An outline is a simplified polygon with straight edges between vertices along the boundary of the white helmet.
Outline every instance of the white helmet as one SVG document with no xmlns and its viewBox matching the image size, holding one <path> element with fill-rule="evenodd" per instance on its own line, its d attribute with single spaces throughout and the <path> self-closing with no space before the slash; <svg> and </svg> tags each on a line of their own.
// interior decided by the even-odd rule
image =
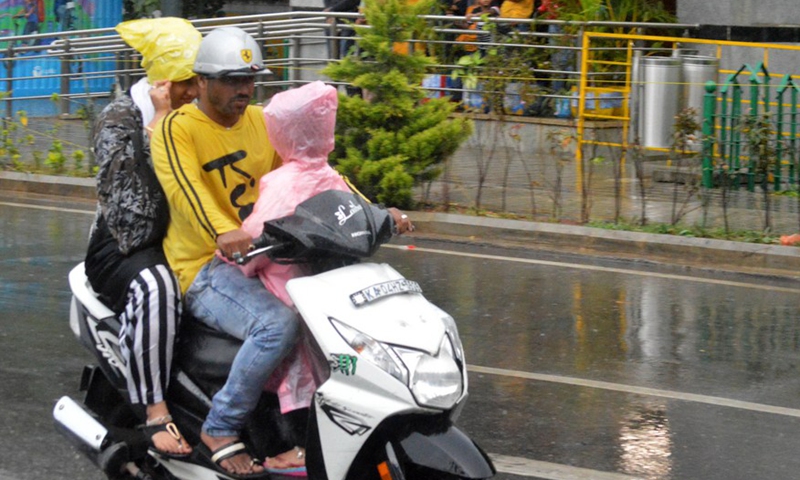
<svg viewBox="0 0 800 480">
<path fill-rule="evenodd" d="M 255 39 L 245 31 L 237 27 L 220 27 L 211 31 L 201 42 L 194 65 L 193 71 L 198 74 L 213 78 L 225 76 L 246 76 L 271 72 L 262 65 L 263 61 L 261 51 Z"/>
</svg>

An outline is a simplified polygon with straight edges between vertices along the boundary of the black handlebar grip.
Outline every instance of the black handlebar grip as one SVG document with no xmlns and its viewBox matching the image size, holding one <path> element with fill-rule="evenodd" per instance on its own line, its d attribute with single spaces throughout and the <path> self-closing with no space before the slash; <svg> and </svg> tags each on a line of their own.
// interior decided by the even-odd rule
<svg viewBox="0 0 800 480">
<path fill-rule="evenodd" d="M 255 238 L 252 242 L 254 249 L 259 249 L 263 248 L 268 247 L 277 243 L 277 239 L 264 231 L 259 237 Z"/>
</svg>

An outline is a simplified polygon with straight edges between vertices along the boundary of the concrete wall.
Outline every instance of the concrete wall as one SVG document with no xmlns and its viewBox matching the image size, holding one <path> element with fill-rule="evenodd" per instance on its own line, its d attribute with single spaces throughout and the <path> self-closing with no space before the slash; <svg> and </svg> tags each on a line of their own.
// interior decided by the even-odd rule
<svg viewBox="0 0 800 480">
<path fill-rule="evenodd" d="M 680 22 L 722 25 L 742 25 L 746 26 L 769 25 L 800 25 L 800 10 L 796 0 L 678 0 L 677 7 L 677 14 Z"/>
<path fill-rule="evenodd" d="M 267 1 L 247 0 L 233 0 L 225 3 L 223 10 L 229 15 L 248 15 L 274 13 L 289 11 L 289 0 L 271 0 Z"/>
<path fill-rule="evenodd" d="M 800 27 L 800 9 L 796 0 L 677 0 L 677 14 L 679 22 L 704 24 L 709 25 L 744 26 Z M 720 68 L 735 70 L 745 64 L 754 66 L 763 61 L 763 50 L 740 48 L 729 48 L 724 50 Z M 785 74 L 800 75 L 800 64 L 797 51 L 770 51 L 768 62 L 770 73 L 780 77 Z M 701 53 L 713 55 L 714 48 L 701 48 Z"/>
</svg>

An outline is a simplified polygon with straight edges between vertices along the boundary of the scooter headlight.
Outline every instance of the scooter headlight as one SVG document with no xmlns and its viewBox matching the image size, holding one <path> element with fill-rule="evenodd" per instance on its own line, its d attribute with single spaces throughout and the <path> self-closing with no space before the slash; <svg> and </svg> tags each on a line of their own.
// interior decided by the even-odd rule
<svg viewBox="0 0 800 480">
<path fill-rule="evenodd" d="M 463 368 L 466 362 L 464 356 L 463 345 L 460 339 L 455 321 L 451 316 L 447 315 L 442 318 L 450 338 L 451 344 L 452 342 L 453 352 L 456 360 Z"/>
<path fill-rule="evenodd" d="M 433 408 L 446 409 L 452 408 L 461 396 L 463 388 L 463 375 L 458 362 L 463 363 L 463 353 L 455 349 L 449 334 L 444 335 L 437 354 L 431 355 L 421 351 L 391 346 L 378 341 L 354 328 L 330 318 L 331 323 L 344 340 L 359 354 L 359 359 L 368 361 L 391 375 L 410 388 L 415 399 L 419 405 Z"/>
<path fill-rule="evenodd" d="M 408 371 L 403 363 L 396 353 L 388 346 L 359 331 L 332 318 L 330 320 L 334 327 L 342 337 L 359 355 L 361 359 L 366 360 L 385 371 L 408 386 Z"/>
<path fill-rule="evenodd" d="M 396 349 L 412 373 L 410 389 L 416 400 L 420 405 L 437 408 L 448 409 L 453 407 L 462 394 L 462 373 L 456 361 L 454 349 L 449 336 L 445 335 L 437 355 L 433 356 L 421 352 Z"/>
</svg>

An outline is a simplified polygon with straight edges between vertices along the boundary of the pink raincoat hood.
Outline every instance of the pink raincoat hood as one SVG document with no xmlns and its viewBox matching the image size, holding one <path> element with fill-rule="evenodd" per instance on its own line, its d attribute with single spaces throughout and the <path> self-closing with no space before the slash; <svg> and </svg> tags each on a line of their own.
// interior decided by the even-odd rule
<svg viewBox="0 0 800 480">
<path fill-rule="evenodd" d="M 338 103 L 337 90 L 319 80 L 303 86 L 276 94 L 263 110 L 271 143 L 286 164 L 290 162 L 301 162 L 310 166 L 327 163 L 328 155 L 334 150 L 334 133 Z"/>
</svg>

